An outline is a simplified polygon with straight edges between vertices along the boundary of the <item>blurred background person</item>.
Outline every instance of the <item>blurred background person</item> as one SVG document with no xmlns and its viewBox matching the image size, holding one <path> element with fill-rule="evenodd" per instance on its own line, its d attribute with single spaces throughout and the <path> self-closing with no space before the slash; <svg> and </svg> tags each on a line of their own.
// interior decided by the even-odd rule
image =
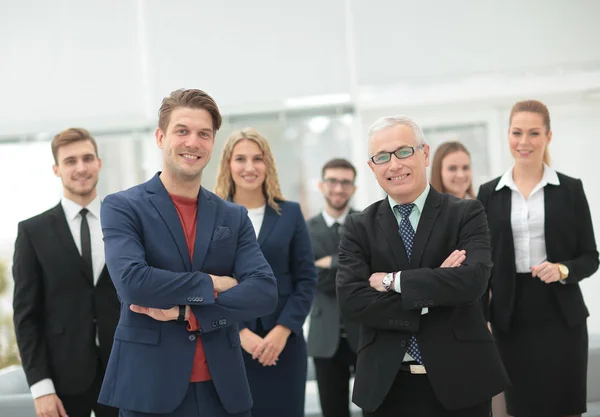
<svg viewBox="0 0 600 417">
<path fill-rule="evenodd" d="M 349 383 L 355 367 L 359 328 L 357 324 L 342 320 L 337 302 L 335 282 L 339 259 L 338 250 L 341 229 L 347 216 L 355 211 L 350 206 L 350 201 L 355 191 L 356 168 L 346 159 L 335 158 L 329 161 L 323 166 L 318 187 L 324 198 L 324 211 L 308 220 L 308 226 L 314 250 L 315 264 L 318 268 L 317 292 L 314 299 L 311 312 L 308 339 L 308 355 L 314 358 L 315 370 L 321 408 L 323 417 L 347 417 L 351 416 Z"/>
<path fill-rule="evenodd" d="M 15 331 L 24 369 L 39 417 L 89 417 L 93 409 L 96 417 L 117 417 L 118 409 L 96 403 L 111 350 L 115 330 L 119 319 L 120 303 L 106 267 L 102 233 L 100 225 L 100 199 L 96 189 L 102 165 L 95 140 L 85 128 L 70 128 L 56 135 L 52 141 L 51 147 L 55 162 L 53 172 L 62 180 L 63 196 L 58 205 L 43 213 L 19 223 L 13 263 L 14 293 L 13 301 Z"/>
<path fill-rule="evenodd" d="M 588 345 L 587 318 L 589 314 L 578 283 L 596 271 L 599 263 L 590 211 L 581 181 L 557 172 L 550 167 L 548 147 L 552 139 L 549 111 L 543 103 L 533 100 L 516 102 L 512 108 L 509 121 L 508 144 L 515 163 L 504 175 L 481 186 L 478 197 L 486 209 L 492 240 L 494 266 L 491 277 L 491 298 L 489 315 L 495 338 L 513 385 L 505 393 L 509 414 L 519 417 L 524 416 L 557 417 L 578 416 L 586 411 L 586 388 Z"/>
<path fill-rule="evenodd" d="M 451 194 L 462 199 L 475 199 L 472 183 L 471 158 L 469 151 L 463 144 L 457 141 L 443 142 L 436 150 L 433 159 L 431 171 L 430 183 L 438 192 Z"/>
<path fill-rule="evenodd" d="M 316 288 L 317 276 L 309 233 L 299 204 L 285 200 L 281 192 L 274 157 L 266 139 L 252 128 L 245 128 L 230 135 L 224 146 L 218 172 L 215 193 L 222 198 L 232 201 L 245 207 L 255 230 L 259 244 L 277 279 L 279 299 L 277 308 L 272 314 L 252 321 L 240 323 L 240 334 L 247 374 L 254 403 L 252 410 L 252 417 L 269 417 L 273 416 L 304 417 L 305 387 L 307 371 L 307 351 L 302 327 L 309 312 Z"/>
</svg>

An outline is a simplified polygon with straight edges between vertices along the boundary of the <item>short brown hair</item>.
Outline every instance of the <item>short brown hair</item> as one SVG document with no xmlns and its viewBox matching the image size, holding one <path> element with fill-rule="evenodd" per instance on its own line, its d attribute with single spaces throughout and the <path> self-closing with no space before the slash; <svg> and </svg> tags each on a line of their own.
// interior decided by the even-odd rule
<svg viewBox="0 0 600 417">
<path fill-rule="evenodd" d="M 180 108 L 204 109 L 209 112 L 212 118 L 214 133 L 218 131 L 222 122 L 222 117 L 216 103 L 213 98 L 203 91 L 196 89 L 179 89 L 174 91 L 167 97 L 163 98 L 159 111 L 159 128 L 165 133 L 170 121 L 171 114 L 175 109 Z"/>
<path fill-rule="evenodd" d="M 509 126 L 511 126 L 514 115 L 521 112 L 529 112 L 538 114 L 542 116 L 544 126 L 546 127 L 546 133 L 550 132 L 551 128 L 551 123 L 550 118 L 549 111 L 546 105 L 541 102 L 537 100 L 526 100 L 524 101 L 520 101 L 514 104 L 511 110 L 509 121 Z M 549 152 L 547 147 L 545 148 L 543 159 L 544 163 L 550 166 L 550 157 Z"/>
<path fill-rule="evenodd" d="M 51 147 L 55 163 L 58 164 L 58 159 L 57 157 L 59 148 L 70 144 L 75 142 L 84 141 L 90 141 L 93 146 L 97 158 L 98 156 L 98 151 L 97 144 L 94 138 L 90 135 L 89 131 L 83 128 L 69 128 L 57 134 L 53 139 L 51 143 Z"/>
<path fill-rule="evenodd" d="M 471 160 L 471 155 L 465 146 L 461 143 L 457 141 L 451 141 L 440 144 L 435 152 L 432 163 L 430 183 L 434 189 L 441 193 L 447 193 L 447 191 L 443 184 L 442 177 L 442 167 L 443 161 L 447 155 L 456 152 L 464 152 Z M 475 198 L 473 187 L 471 182 L 465 194 L 470 198 Z"/>
<path fill-rule="evenodd" d="M 326 170 L 331 169 L 347 169 L 352 171 L 354 175 L 354 180 L 356 177 L 356 170 L 354 166 L 348 160 L 341 158 L 334 158 L 325 163 L 325 164 L 322 168 L 322 173 L 321 177 L 324 178 Z"/>
</svg>

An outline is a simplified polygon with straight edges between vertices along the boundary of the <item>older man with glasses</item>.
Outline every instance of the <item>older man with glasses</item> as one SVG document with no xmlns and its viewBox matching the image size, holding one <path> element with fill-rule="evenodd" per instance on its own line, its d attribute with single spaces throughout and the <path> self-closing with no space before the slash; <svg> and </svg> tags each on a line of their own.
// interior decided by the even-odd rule
<svg viewBox="0 0 600 417">
<path fill-rule="evenodd" d="M 419 126 L 406 116 L 380 118 L 369 130 L 369 165 L 377 180 L 389 196 L 347 219 L 340 246 L 337 294 L 343 317 L 361 323 L 353 401 L 364 410 L 366 417 L 406 416 L 473 417 L 489 416 L 491 398 L 507 386 L 508 380 L 493 339 L 484 320 L 480 299 L 487 288 L 492 265 L 489 231 L 482 205 L 476 200 L 464 200 L 436 192 L 427 182 L 426 169 L 429 164 L 430 149 Z"/>
</svg>

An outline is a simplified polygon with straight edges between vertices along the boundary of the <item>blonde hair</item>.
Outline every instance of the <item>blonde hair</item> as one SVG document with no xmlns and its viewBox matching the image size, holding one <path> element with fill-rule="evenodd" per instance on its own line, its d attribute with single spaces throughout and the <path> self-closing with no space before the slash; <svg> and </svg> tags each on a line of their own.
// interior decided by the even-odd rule
<svg viewBox="0 0 600 417">
<path fill-rule="evenodd" d="M 509 119 L 509 129 L 512 122 L 513 118 L 515 114 L 522 112 L 527 112 L 539 114 L 543 118 L 543 123 L 546 129 L 546 133 L 551 132 L 551 126 L 549 110 L 545 104 L 537 100 L 526 100 L 515 103 L 512 107 Z M 550 156 L 548 146 L 546 146 L 543 157 L 543 161 L 546 165 L 550 165 Z"/>
<path fill-rule="evenodd" d="M 249 140 L 257 144 L 263 154 L 264 161 L 266 166 L 266 176 L 262 188 L 263 194 L 267 200 L 267 204 L 271 207 L 278 213 L 280 213 L 278 201 L 283 201 L 285 200 L 281 192 L 277 171 L 273 155 L 270 149 L 267 139 L 260 134 L 254 129 L 249 126 L 241 130 L 233 132 L 226 141 L 222 153 L 217 176 L 216 185 L 214 191 L 219 197 L 228 200 L 233 200 L 235 193 L 235 185 L 231 174 L 230 163 L 235 146 L 242 140 Z"/>
</svg>

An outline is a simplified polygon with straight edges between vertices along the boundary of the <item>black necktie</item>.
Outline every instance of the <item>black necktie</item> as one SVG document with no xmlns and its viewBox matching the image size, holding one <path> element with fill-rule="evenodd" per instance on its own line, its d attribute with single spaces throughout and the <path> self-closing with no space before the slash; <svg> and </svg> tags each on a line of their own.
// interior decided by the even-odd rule
<svg viewBox="0 0 600 417">
<path fill-rule="evenodd" d="M 89 210 L 85 208 L 80 210 L 81 218 L 80 235 L 81 239 L 81 255 L 87 266 L 87 270 L 92 280 L 94 279 L 93 272 L 92 256 L 91 245 L 91 238 L 89 226 L 88 221 L 86 216 L 89 212 Z"/>
<path fill-rule="evenodd" d="M 336 222 L 332 225 L 333 232 L 334 231 L 338 236 L 340 233 L 340 223 Z"/>
</svg>

